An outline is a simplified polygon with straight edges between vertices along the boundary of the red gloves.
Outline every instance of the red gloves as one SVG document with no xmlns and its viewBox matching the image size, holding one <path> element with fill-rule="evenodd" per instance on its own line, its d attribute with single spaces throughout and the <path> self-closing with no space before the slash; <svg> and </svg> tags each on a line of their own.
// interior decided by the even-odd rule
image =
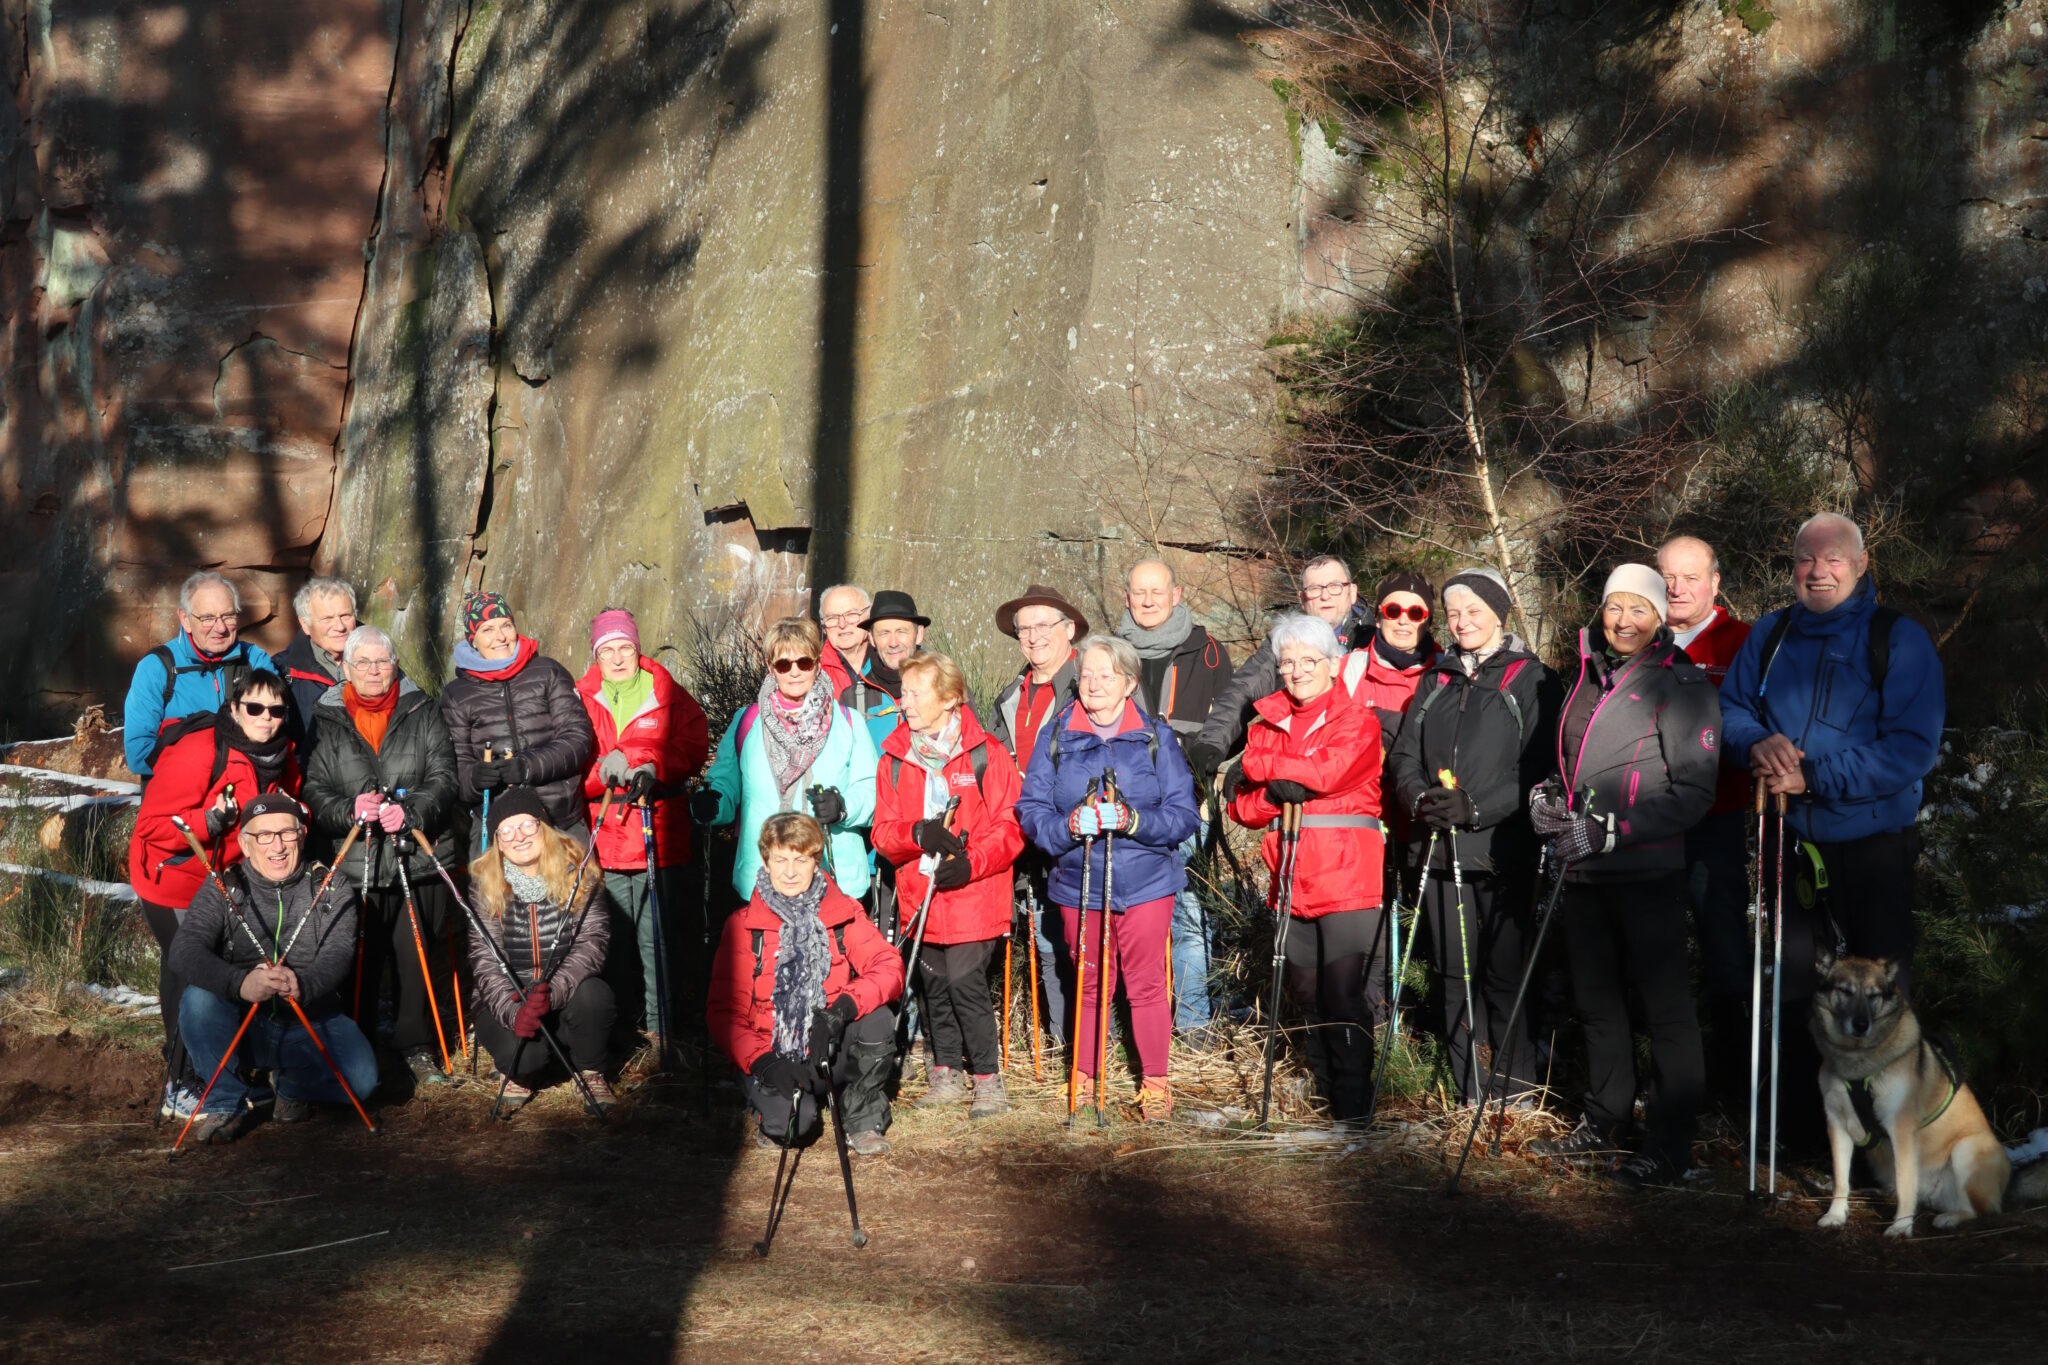
<svg viewBox="0 0 2048 1365">
<path fill-rule="evenodd" d="M 530 1040 L 539 1036 L 543 1020 L 550 1010 L 550 993 L 548 985 L 543 981 L 532 986 L 519 1007 L 511 1026 L 516 1036 Z"/>
</svg>

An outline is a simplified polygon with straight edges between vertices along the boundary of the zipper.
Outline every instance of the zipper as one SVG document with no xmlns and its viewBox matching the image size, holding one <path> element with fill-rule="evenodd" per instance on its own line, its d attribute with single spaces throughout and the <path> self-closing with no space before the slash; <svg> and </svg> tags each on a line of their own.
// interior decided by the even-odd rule
<svg viewBox="0 0 2048 1365">
<path fill-rule="evenodd" d="M 1577 786 L 1577 778 L 1599 714 L 1606 704 L 1622 687 L 1627 678 L 1641 666 L 1640 654 L 1629 666 L 1611 680 L 1589 718 L 1586 729 L 1581 738 L 1579 752 L 1574 762 L 1571 783 L 1573 791 L 1567 794 L 1568 804 L 1575 794 Z"/>
</svg>

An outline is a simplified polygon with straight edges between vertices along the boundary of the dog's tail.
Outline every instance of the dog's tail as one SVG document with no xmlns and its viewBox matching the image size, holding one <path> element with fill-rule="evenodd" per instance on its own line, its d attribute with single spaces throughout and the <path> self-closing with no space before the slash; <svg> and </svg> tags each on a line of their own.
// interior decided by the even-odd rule
<svg viewBox="0 0 2048 1365">
<path fill-rule="evenodd" d="M 2006 1196 L 2009 1202 L 2048 1202 L 2048 1127 L 2034 1131 L 2024 1143 L 2007 1150 L 2015 1171 Z"/>
</svg>

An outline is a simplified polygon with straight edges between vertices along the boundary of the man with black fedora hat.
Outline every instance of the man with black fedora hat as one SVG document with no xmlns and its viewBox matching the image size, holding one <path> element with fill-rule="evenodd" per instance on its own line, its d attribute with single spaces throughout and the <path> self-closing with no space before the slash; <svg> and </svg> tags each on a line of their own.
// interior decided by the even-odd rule
<svg viewBox="0 0 2048 1365">
<path fill-rule="evenodd" d="M 896 589 L 876 592 L 861 628 L 867 632 L 873 645 L 863 675 L 867 688 L 867 705 L 864 716 L 877 750 L 900 721 L 900 678 L 897 669 L 922 646 L 931 619 L 919 613 L 912 595 Z"/>
<path fill-rule="evenodd" d="M 1032 583 L 1023 594 L 1000 605 L 994 614 L 998 631 L 1017 640 L 1025 664 L 998 696 L 991 715 L 985 722 L 987 731 L 1012 751 L 1021 774 L 1030 763 L 1042 725 L 1078 695 L 1078 661 L 1073 643 L 1090 630 L 1086 616 L 1054 588 Z M 1050 1029 L 1057 1042 L 1065 1013 L 1061 980 L 1064 933 L 1048 933 L 1048 925 L 1059 912 L 1046 894 L 1045 880 L 1050 864 L 1029 844 L 1017 863 L 1019 899 L 1039 909 L 1032 928 L 1036 937 L 1042 987 Z"/>
</svg>

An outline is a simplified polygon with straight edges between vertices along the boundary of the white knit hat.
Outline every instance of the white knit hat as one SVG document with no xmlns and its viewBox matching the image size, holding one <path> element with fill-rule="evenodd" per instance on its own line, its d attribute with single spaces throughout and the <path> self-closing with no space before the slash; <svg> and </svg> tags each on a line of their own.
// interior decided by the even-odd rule
<svg viewBox="0 0 2048 1365">
<path fill-rule="evenodd" d="M 1668 620 L 1668 607 L 1666 585 L 1662 575 L 1652 567 L 1637 563 L 1624 563 L 1613 570 L 1606 580 L 1602 595 L 1603 602 L 1618 592 L 1629 593 L 1647 600 L 1655 609 L 1662 624 Z"/>
</svg>

